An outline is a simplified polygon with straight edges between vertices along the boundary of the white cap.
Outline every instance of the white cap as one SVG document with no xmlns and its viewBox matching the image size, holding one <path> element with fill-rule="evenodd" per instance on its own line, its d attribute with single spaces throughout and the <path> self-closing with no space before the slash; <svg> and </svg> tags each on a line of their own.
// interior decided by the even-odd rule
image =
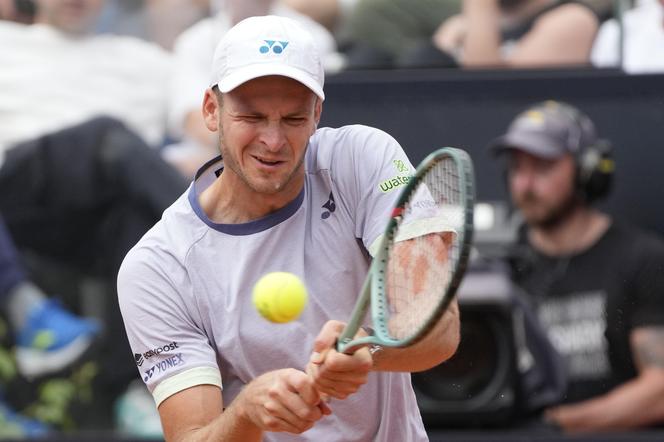
<svg viewBox="0 0 664 442">
<path fill-rule="evenodd" d="M 312 36 L 297 22 L 289 18 L 277 16 L 256 16 L 242 20 L 229 30 L 220 41 L 215 51 L 212 66 L 212 85 L 216 84 L 222 93 L 227 93 L 245 82 L 262 76 L 277 75 L 289 77 L 305 85 L 324 101 L 324 70 Z"/>
</svg>

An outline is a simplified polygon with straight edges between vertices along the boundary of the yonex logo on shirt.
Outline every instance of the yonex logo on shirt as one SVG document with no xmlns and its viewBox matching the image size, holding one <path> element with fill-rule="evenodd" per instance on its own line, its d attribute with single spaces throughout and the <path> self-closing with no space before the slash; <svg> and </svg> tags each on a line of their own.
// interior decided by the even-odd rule
<svg viewBox="0 0 664 442">
<path fill-rule="evenodd" d="M 144 372 L 145 374 L 143 379 L 146 383 L 154 374 L 156 370 L 159 374 L 166 371 L 176 366 L 182 365 L 184 362 L 181 352 L 168 358 L 167 359 L 156 364 Z"/>
<path fill-rule="evenodd" d="M 285 50 L 289 43 L 288 41 L 264 40 L 265 45 L 260 46 L 259 51 L 260 53 L 265 54 L 271 51 L 275 54 L 281 54 Z"/>
<path fill-rule="evenodd" d="M 332 213 L 336 210 L 336 206 L 332 192 L 330 192 L 328 201 L 324 204 L 323 203 L 322 208 L 327 210 L 322 212 L 321 217 L 321 219 L 326 219 L 330 217 L 331 213 Z"/>
</svg>

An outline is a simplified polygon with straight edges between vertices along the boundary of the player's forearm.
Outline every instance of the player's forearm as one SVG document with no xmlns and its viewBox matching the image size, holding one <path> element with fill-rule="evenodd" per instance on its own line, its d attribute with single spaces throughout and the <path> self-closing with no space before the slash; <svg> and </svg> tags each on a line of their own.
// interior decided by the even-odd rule
<svg viewBox="0 0 664 442">
<path fill-rule="evenodd" d="M 462 64 L 467 67 L 477 67 L 498 66 L 504 63 L 503 62 L 500 52 L 501 39 L 500 34 L 500 9 L 498 0 L 465 0 L 463 4 L 463 14 L 466 20 L 467 26 L 467 33 L 464 42 Z"/>
<path fill-rule="evenodd" d="M 423 371 L 433 367 L 450 358 L 455 352 L 458 346 L 460 338 L 460 321 L 458 303 L 454 299 L 448 309 L 436 325 L 427 335 L 424 339 L 415 345 L 402 349 L 395 349 L 389 348 L 375 355 L 373 371 L 391 371 L 414 372 Z"/>
<path fill-rule="evenodd" d="M 664 395 L 664 370 L 653 368 L 644 371 L 635 379 L 620 386 L 605 395 L 589 400 L 575 404 L 557 407 L 548 411 L 547 416 L 565 430 L 571 432 L 581 432 L 636 429 L 657 423 L 664 422 L 664 404 L 661 399 Z"/>
<path fill-rule="evenodd" d="M 254 441 L 258 442 L 262 440 L 263 432 L 248 419 L 243 412 L 240 404 L 234 401 L 221 415 L 204 427 L 192 430 L 175 439 L 176 442 L 211 442 L 215 441 L 232 442 L 250 442 Z"/>
</svg>

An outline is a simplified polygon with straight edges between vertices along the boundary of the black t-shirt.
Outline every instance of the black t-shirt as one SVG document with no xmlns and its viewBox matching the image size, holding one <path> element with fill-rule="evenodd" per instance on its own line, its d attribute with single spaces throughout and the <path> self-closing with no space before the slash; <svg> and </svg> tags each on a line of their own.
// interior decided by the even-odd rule
<svg viewBox="0 0 664 442">
<path fill-rule="evenodd" d="M 512 262 L 513 279 L 532 299 L 537 315 L 553 344 L 563 356 L 566 362 L 570 382 L 565 402 L 574 402 L 602 394 L 636 375 L 629 339 L 630 331 L 641 326 L 664 325 L 664 244 L 658 237 L 638 230 L 631 226 L 614 222 L 603 236 L 589 249 L 576 255 L 553 257 L 539 253 L 527 244 L 524 228 L 521 233 Z"/>
<path fill-rule="evenodd" d="M 508 41 L 518 40 L 520 39 L 531 30 L 537 20 L 547 13 L 564 5 L 572 3 L 583 6 L 590 10 L 598 19 L 599 22 L 602 19 L 592 7 L 578 0 L 560 0 L 562 1 L 544 7 L 529 17 L 524 21 L 519 23 L 512 27 L 502 30 L 501 35 L 501 39 L 503 42 Z"/>
</svg>

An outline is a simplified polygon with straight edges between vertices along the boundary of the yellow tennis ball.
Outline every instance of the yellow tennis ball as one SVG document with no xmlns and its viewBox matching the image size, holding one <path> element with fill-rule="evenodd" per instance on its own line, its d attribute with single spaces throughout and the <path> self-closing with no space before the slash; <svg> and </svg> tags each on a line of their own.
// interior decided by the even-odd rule
<svg viewBox="0 0 664 442">
<path fill-rule="evenodd" d="M 265 275 L 258 280 L 253 289 L 253 302 L 259 313 L 268 320 L 277 323 L 283 323 L 291 321 L 295 319 L 300 315 L 306 304 L 308 296 L 305 285 L 296 275 L 286 272 L 273 272 Z"/>
</svg>

